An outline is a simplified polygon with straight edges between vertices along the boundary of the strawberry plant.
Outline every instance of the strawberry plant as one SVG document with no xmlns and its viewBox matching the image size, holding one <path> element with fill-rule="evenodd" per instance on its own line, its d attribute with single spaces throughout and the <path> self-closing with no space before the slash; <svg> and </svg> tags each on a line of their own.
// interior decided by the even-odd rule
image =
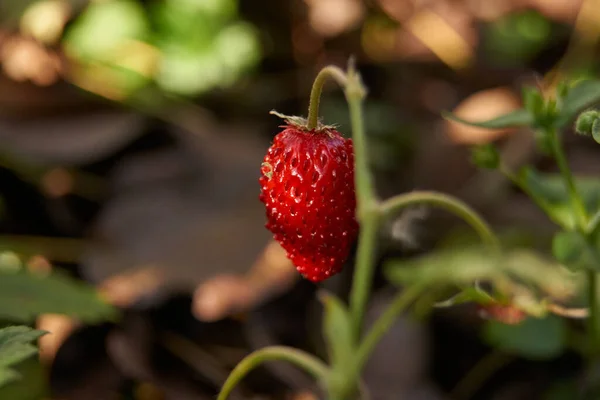
<svg viewBox="0 0 600 400">
<path fill-rule="evenodd" d="M 283 116 L 288 124 L 276 137 L 264 160 L 261 179 L 261 200 L 266 204 L 267 226 L 303 276 L 313 281 L 320 281 L 338 272 L 349 253 L 349 248 L 359 226 L 356 263 L 348 305 L 341 299 L 325 292 L 321 297 L 324 307 L 323 335 L 328 348 L 328 362 L 298 349 L 281 346 L 267 347 L 250 354 L 234 369 L 223 386 L 218 399 L 225 400 L 240 380 L 255 367 L 270 360 L 285 360 L 303 369 L 319 381 L 329 400 L 368 398 L 368 390 L 360 382 L 361 372 L 375 346 L 401 313 L 418 303 L 419 310 L 446 307 L 465 302 L 476 303 L 483 315 L 491 319 L 484 332 L 487 340 L 498 348 L 533 358 L 551 357 L 561 352 L 566 342 L 565 326 L 557 316 L 588 319 L 586 342 L 580 346 L 583 355 L 595 362 L 600 354 L 600 181 L 593 179 L 576 179 L 570 170 L 561 141 L 562 132 L 582 111 L 600 100 L 600 81 L 592 80 L 557 85 L 553 93 L 526 87 L 523 92 L 523 108 L 486 122 L 464 121 L 447 112 L 444 117 L 464 124 L 491 129 L 514 127 L 528 127 L 535 131 L 539 150 L 553 156 L 560 174 L 541 173 L 528 166 L 513 172 L 504 163 L 500 152 L 492 143 L 473 148 L 473 161 L 479 166 L 503 174 L 531 198 L 560 229 L 554 238 L 550 255 L 532 249 L 504 246 L 499 237 L 479 214 L 461 200 L 445 194 L 431 191 L 414 191 L 386 199 L 377 196 L 368 166 L 363 107 L 367 91 L 355 66 L 351 62 L 346 71 L 334 66 L 325 67 L 317 76 L 312 89 L 307 119 Z M 384 272 L 390 282 L 402 288 L 369 330 L 363 333 L 363 319 L 373 280 L 378 235 L 385 222 L 417 204 L 440 208 L 461 218 L 472 227 L 481 239 L 481 244 L 456 246 L 407 260 L 394 260 L 384 265 Z M 319 120 L 319 102 L 323 86 L 330 78 L 343 88 L 348 105 L 352 130 L 352 141 L 343 139 L 333 127 L 323 125 Z M 577 132 L 600 140 L 600 113 L 591 109 L 580 115 L 576 123 Z"/>
</svg>

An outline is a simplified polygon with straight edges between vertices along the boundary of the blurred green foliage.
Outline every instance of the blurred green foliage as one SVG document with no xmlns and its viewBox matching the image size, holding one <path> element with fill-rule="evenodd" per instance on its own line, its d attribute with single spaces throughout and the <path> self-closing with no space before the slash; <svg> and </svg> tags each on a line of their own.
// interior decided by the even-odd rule
<svg viewBox="0 0 600 400">
<path fill-rule="evenodd" d="M 486 25 L 483 32 L 483 49 L 488 59 L 496 65 L 503 66 L 510 66 L 521 65 L 526 62 L 530 61 L 532 57 L 544 47 L 552 38 L 555 26 L 547 18 L 535 11 L 526 11 L 521 13 L 509 14 Z"/>
<path fill-rule="evenodd" d="M 114 83 L 123 95 L 127 96 L 152 83 L 165 92 L 187 96 L 197 96 L 209 90 L 231 85 L 259 62 L 261 50 L 257 30 L 250 24 L 239 19 L 236 0 L 157 0 L 144 7 L 140 2 L 132 0 L 110 0 L 90 3 L 80 16 L 76 18 L 65 34 L 64 43 L 67 53 L 84 67 L 89 75 L 97 74 L 97 66 L 108 68 Z"/>
<path fill-rule="evenodd" d="M 18 380 L 21 378 L 21 374 L 12 367 L 30 358 L 38 353 L 38 349 L 32 343 L 47 332 L 32 329 L 25 326 L 10 326 L 5 328 L 0 329 L 0 387 Z"/>
</svg>

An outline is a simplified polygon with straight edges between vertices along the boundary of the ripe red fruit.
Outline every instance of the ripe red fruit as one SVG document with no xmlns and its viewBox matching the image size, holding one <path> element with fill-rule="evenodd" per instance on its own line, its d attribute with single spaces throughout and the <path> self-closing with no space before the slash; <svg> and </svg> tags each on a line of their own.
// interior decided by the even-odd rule
<svg viewBox="0 0 600 400">
<path fill-rule="evenodd" d="M 356 203 L 354 183 L 354 157 L 352 140 L 343 138 L 334 128 L 322 126 L 314 130 L 309 130 L 301 125 L 288 120 L 288 125 L 283 126 L 284 130 L 277 134 L 264 159 L 259 180 L 261 187 L 260 199 L 266 206 L 267 221 L 266 226 L 285 250 L 288 257 L 304 277 L 314 282 L 321 281 L 339 272 L 347 258 L 358 233 L 358 225 L 355 218 Z"/>
</svg>

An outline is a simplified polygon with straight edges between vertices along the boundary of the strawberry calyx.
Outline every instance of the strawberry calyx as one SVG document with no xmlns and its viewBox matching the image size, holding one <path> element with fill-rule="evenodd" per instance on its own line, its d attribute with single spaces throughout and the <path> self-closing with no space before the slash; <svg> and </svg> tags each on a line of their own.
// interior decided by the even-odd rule
<svg viewBox="0 0 600 400">
<path fill-rule="evenodd" d="M 318 121 L 317 127 L 313 129 L 308 129 L 308 121 L 306 118 L 297 116 L 289 116 L 278 112 L 273 110 L 269 113 L 278 117 L 284 120 L 288 124 L 280 127 L 290 126 L 295 128 L 306 132 L 321 133 L 328 133 L 331 137 L 331 130 L 337 129 L 337 125 L 326 125 Z"/>
</svg>

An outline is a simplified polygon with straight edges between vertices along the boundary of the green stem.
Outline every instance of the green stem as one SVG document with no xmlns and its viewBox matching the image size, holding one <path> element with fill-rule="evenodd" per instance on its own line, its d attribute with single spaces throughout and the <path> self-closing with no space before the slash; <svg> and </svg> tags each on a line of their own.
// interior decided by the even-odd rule
<svg viewBox="0 0 600 400">
<path fill-rule="evenodd" d="M 568 164 L 559 136 L 559 132 L 555 129 L 550 129 L 546 132 L 549 136 L 553 155 L 556 161 L 569 194 L 572 208 L 577 218 L 578 224 L 578 229 L 589 241 L 590 237 L 588 231 L 588 215 L 583 201 L 578 191 L 571 171 Z M 600 349 L 600 299 L 598 295 L 598 273 L 594 271 L 587 271 L 588 295 L 590 314 L 588 321 L 588 329 L 590 337 L 591 351 L 592 357 L 596 357 Z"/>
<path fill-rule="evenodd" d="M 303 351 L 284 346 L 272 346 L 255 351 L 244 358 L 233 370 L 225 382 L 216 400 L 226 400 L 229 395 L 238 383 L 250 372 L 264 362 L 278 360 L 290 362 L 301 368 L 318 380 L 324 381 L 329 373 L 328 367 L 319 359 Z"/>
<path fill-rule="evenodd" d="M 364 221 L 361 226 L 358 245 L 356 263 L 350 296 L 350 313 L 352 320 L 352 326 L 354 334 L 354 340 L 358 341 L 361 335 L 362 323 L 372 284 L 375 260 L 375 250 L 378 234 L 378 218 L 373 217 Z"/>
<path fill-rule="evenodd" d="M 385 334 L 392 326 L 400 314 L 425 290 L 423 285 L 417 284 L 404 290 L 396 296 L 391 303 L 375 322 L 369 331 L 365 336 L 358 349 L 357 356 L 357 361 L 355 367 L 360 372 L 377 344 Z"/>
<path fill-rule="evenodd" d="M 378 205 L 379 201 L 375 191 L 368 163 L 368 156 L 363 113 L 363 102 L 366 96 L 366 90 L 358 73 L 351 62 L 348 69 L 347 82 L 344 90 L 349 109 L 354 148 L 355 168 L 355 183 L 357 198 L 357 217 L 361 226 L 356 264 L 353 278 L 349 304 L 355 340 L 360 338 L 362 326 L 362 321 L 368 301 L 373 279 L 375 262 L 375 254 L 380 217 Z"/>
<path fill-rule="evenodd" d="M 317 128 L 318 124 L 320 99 L 323 87 L 328 78 L 334 78 L 341 87 L 345 87 L 347 82 L 346 73 L 339 68 L 334 66 L 327 66 L 321 70 L 315 79 L 311 91 L 309 105 L 307 128 L 311 130 Z"/>
<path fill-rule="evenodd" d="M 568 164 L 559 137 L 559 132 L 555 129 L 550 129 L 547 133 L 549 136 L 553 155 L 556 161 L 570 197 L 572 208 L 578 219 L 578 224 L 581 232 L 585 232 L 587 225 L 587 212 L 584 204 L 579 194 L 572 174 Z"/>
<path fill-rule="evenodd" d="M 409 206 L 427 204 L 436 206 L 454 214 L 461 218 L 471 226 L 479 235 L 484 243 L 488 245 L 496 251 L 500 251 L 500 241 L 490 227 L 480 215 L 464 202 L 454 197 L 440 193 L 429 191 L 414 191 L 412 192 L 390 198 L 381 203 L 381 208 L 384 216 L 388 216 L 397 212 Z"/>
</svg>

